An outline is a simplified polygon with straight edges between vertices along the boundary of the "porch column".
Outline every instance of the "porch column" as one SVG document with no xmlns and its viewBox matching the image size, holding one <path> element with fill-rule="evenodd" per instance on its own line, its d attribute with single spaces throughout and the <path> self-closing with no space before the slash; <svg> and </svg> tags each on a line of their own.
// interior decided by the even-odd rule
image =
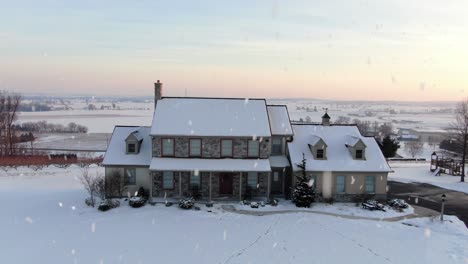
<svg viewBox="0 0 468 264">
<path fill-rule="evenodd" d="M 212 200 L 212 172 L 209 172 L 209 202 L 213 201 Z"/>
<path fill-rule="evenodd" d="M 243 179 L 242 174 L 242 172 L 240 172 L 239 175 L 240 175 L 239 186 L 239 200 L 242 201 L 242 177 Z"/>
<path fill-rule="evenodd" d="M 151 172 L 149 172 L 150 183 L 149 196 L 149 201 L 152 202 L 153 200 L 153 177 Z"/>
<path fill-rule="evenodd" d="M 177 173 L 179 174 L 179 197 L 182 197 L 182 179 L 181 172 Z"/>
<path fill-rule="evenodd" d="M 267 187 L 267 198 L 270 199 L 271 185 L 271 173 L 273 172 L 269 172 L 268 175 L 267 179 L 268 178 L 267 182 L 268 180 Z"/>
</svg>

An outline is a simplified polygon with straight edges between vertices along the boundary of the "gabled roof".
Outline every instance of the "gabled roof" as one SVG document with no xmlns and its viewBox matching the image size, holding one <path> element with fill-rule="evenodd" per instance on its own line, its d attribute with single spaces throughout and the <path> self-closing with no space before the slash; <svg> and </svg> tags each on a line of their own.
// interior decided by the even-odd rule
<svg viewBox="0 0 468 264">
<path fill-rule="evenodd" d="M 288 112 L 286 105 L 268 105 L 267 108 L 268 112 L 268 116 L 271 129 L 271 134 L 274 135 L 291 136 L 294 134 L 293 133 Z"/>
<path fill-rule="evenodd" d="M 270 128 L 265 99 L 242 99 L 202 98 L 176 98 L 166 97 L 157 101 L 151 129 L 151 135 L 160 136 L 214 136 L 261 137 L 267 137 L 271 136 Z"/>
<path fill-rule="evenodd" d="M 308 143 L 313 146 L 315 146 L 317 143 L 322 142 L 323 142 L 323 143 L 326 147 L 327 145 L 323 139 L 318 136 L 314 135 L 312 135 L 311 134 L 310 139 Z"/>
<path fill-rule="evenodd" d="M 330 119 L 330 117 L 327 112 L 321 117 L 324 118 Z"/>
<path fill-rule="evenodd" d="M 345 145 L 347 146 L 354 147 L 360 142 L 366 146 L 367 145 L 363 142 L 362 141 L 360 137 L 350 135 L 346 135 Z"/>
<path fill-rule="evenodd" d="M 139 131 L 140 130 L 137 130 L 129 134 L 127 138 L 125 139 L 126 141 L 129 140 L 134 140 L 139 141 L 143 140 L 143 137 Z"/>
<path fill-rule="evenodd" d="M 121 126 L 116 126 L 114 130 L 103 161 L 103 165 L 109 166 L 116 165 L 120 165 L 124 166 L 128 165 L 135 166 L 149 166 L 151 161 L 152 154 L 151 145 L 151 138 L 149 137 L 150 127 Z M 126 141 L 127 137 L 137 130 L 139 135 L 140 134 L 143 140 L 138 154 L 126 154 Z"/>
<path fill-rule="evenodd" d="M 301 170 L 295 165 L 301 162 L 303 153 L 305 154 L 307 171 L 366 172 L 390 172 L 391 170 L 384 157 L 374 138 L 362 136 L 356 126 L 327 126 L 310 124 L 306 125 L 297 124 L 292 126 L 294 133 L 294 139 L 288 145 L 293 171 Z M 354 160 L 346 145 L 347 135 L 359 138 L 367 146 L 366 151 L 366 160 Z M 310 144 L 311 136 L 316 136 L 322 138 L 327 145 L 327 159 L 323 160 L 318 160 L 314 159 L 308 145 Z"/>
</svg>

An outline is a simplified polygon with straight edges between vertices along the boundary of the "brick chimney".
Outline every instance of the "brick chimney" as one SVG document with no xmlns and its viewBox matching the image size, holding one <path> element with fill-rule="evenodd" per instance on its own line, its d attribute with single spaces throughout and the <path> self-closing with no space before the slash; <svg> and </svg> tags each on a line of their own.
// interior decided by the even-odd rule
<svg viewBox="0 0 468 264">
<path fill-rule="evenodd" d="M 157 80 L 156 84 L 155 82 L 154 85 L 154 103 L 156 108 L 156 105 L 157 101 L 161 99 L 162 97 L 162 82 L 161 84 L 160 80 Z"/>
<path fill-rule="evenodd" d="M 322 125 L 325 126 L 330 126 L 330 117 L 327 112 L 327 110 L 324 115 L 322 117 Z"/>
</svg>

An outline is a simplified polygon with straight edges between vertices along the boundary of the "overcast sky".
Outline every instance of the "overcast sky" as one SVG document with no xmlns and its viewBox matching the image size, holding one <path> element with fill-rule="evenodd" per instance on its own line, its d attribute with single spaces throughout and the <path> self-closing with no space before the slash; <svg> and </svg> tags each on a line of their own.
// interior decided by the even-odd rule
<svg viewBox="0 0 468 264">
<path fill-rule="evenodd" d="M 117 0 L 43 1 L 0 0 L 0 88 L 25 93 L 111 95 L 152 95 L 153 82 L 159 79 L 164 83 L 164 95 L 172 96 L 217 96 L 277 98 L 282 97 L 304 97 L 352 100 L 458 100 L 468 95 L 468 1 L 426 0 L 352 1 L 348 0 L 226 1 L 158 1 L 154 0 L 122 1 Z"/>
</svg>

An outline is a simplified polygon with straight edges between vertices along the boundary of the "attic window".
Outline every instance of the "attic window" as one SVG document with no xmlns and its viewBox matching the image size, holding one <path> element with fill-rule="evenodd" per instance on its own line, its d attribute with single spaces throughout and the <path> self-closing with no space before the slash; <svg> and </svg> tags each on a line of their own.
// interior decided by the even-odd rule
<svg viewBox="0 0 468 264">
<path fill-rule="evenodd" d="M 355 152 L 356 159 L 363 159 L 363 150 L 361 149 L 357 149 Z"/>
<path fill-rule="evenodd" d="M 323 159 L 324 157 L 324 150 L 322 149 L 317 149 L 316 154 L 316 158 L 319 159 Z"/>
<path fill-rule="evenodd" d="M 130 153 L 136 153 L 136 144 L 134 143 L 129 143 L 127 146 L 127 152 Z"/>
</svg>

